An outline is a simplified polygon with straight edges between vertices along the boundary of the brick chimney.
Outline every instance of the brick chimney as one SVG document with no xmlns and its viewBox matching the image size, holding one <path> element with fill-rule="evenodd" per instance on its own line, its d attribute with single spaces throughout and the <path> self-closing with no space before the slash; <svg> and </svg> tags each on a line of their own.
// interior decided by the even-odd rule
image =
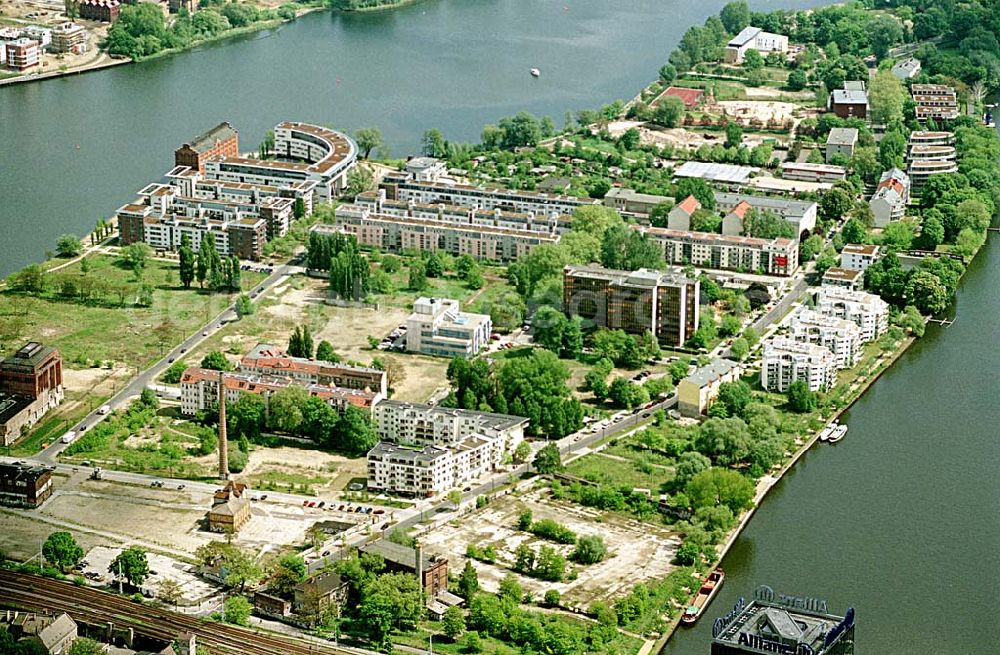
<svg viewBox="0 0 1000 655">
<path fill-rule="evenodd" d="M 218 448 L 219 456 L 219 477 L 223 480 L 228 480 L 230 476 L 228 466 L 228 451 L 226 417 L 225 408 L 226 402 L 224 382 L 225 373 L 220 370 L 218 379 L 219 389 L 219 399 L 218 403 L 219 419 L 219 433 L 218 438 L 219 444 Z"/>
</svg>

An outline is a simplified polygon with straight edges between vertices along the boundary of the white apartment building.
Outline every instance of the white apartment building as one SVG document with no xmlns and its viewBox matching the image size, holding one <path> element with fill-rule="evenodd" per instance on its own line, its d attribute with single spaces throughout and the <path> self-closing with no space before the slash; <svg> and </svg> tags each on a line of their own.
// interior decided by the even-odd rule
<svg viewBox="0 0 1000 655">
<path fill-rule="evenodd" d="M 766 32 L 758 27 L 748 26 L 727 43 L 725 50 L 725 62 L 739 64 L 743 62 L 747 52 L 752 49 L 766 55 L 771 52 L 785 53 L 788 49 L 788 36 Z"/>
<path fill-rule="evenodd" d="M 780 216 L 795 227 L 798 234 L 807 231 L 811 233 L 815 231 L 818 208 L 818 203 L 811 201 L 806 201 L 783 197 L 774 197 L 754 195 L 743 193 L 734 193 L 718 191 L 714 193 L 718 210 L 722 212 L 729 212 L 744 202 L 757 211 L 771 211 Z"/>
<path fill-rule="evenodd" d="M 406 351 L 436 356 L 457 357 L 472 357 L 489 344 L 492 327 L 490 315 L 462 312 L 458 301 L 453 299 L 420 297 L 414 302 L 413 313 L 407 318 Z"/>
<path fill-rule="evenodd" d="M 901 220 L 905 214 L 906 206 L 910 199 L 911 177 L 895 167 L 883 173 L 869 204 L 874 215 L 876 227 L 884 227 L 892 221 Z"/>
<path fill-rule="evenodd" d="M 779 276 L 792 276 L 798 268 L 799 248 L 798 239 L 777 238 L 770 240 L 710 233 L 684 231 L 642 226 L 639 230 L 661 245 L 666 263 L 676 266 L 691 265 L 713 269 L 744 271 Z"/>
<path fill-rule="evenodd" d="M 451 449 L 428 445 L 421 448 L 411 448 L 384 441 L 378 443 L 367 455 L 368 473 L 367 484 L 369 491 L 388 491 L 396 494 L 418 497 L 428 497 L 445 493 L 492 470 L 495 445 L 493 440 L 477 437 L 469 437 L 456 447 Z"/>
<path fill-rule="evenodd" d="M 496 440 L 500 442 L 496 463 L 499 464 L 504 452 L 512 452 L 523 439 L 528 419 L 516 416 L 452 408 L 393 400 L 385 400 L 377 405 L 374 414 L 375 425 L 381 439 L 398 443 L 417 443 L 453 448 L 469 437 L 478 436 Z"/>
<path fill-rule="evenodd" d="M 837 286 L 855 290 L 862 288 L 864 275 L 863 271 L 838 267 L 832 267 L 824 273 L 821 283 L 822 286 Z"/>
<path fill-rule="evenodd" d="M 447 163 L 432 157 L 413 157 L 406 162 L 405 171 L 417 181 L 422 182 L 435 182 L 447 174 Z"/>
<path fill-rule="evenodd" d="M 761 364 L 760 381 L 763 388 L 769 391 L 784 392 L 797 380 L 804 380 L 812 391 L 827 391 L 836 384 L 837 368 L 835 356 L 825 347 L 809 343 L 800 343 L 788 338 L 778 337 L 765 342 Z"/>
<path fill-rule="evenodd" d="M 802 309 L 791 319 L 789 335 L 794 341 L 819 345 L 825 347 L 833 353 L 838 369 L 846 369 L 854 367 L 861 355 L 862 344 L 860 328 L 853 322 L 820 314 L 812 310 Z"/>
<path fill-rule="evenodd" d="M 847 288 L 832 286 L 822 286 L 817 292 L 815 310 L 821 314 L 850 321 L 856 324 L 861 330 L 861 338 L 863 342 L 874 341 L 888 330 L 889 305 L 878 296 L 864 291 L 853 291 Z"/>
<path fill-rule="evenodd" d="M 875 245 L 867 244 L 847 244 L 842 248 L 840 260 L 841 268 L 864 271 L 880 257 L 880 247 Z"/>
</svg>

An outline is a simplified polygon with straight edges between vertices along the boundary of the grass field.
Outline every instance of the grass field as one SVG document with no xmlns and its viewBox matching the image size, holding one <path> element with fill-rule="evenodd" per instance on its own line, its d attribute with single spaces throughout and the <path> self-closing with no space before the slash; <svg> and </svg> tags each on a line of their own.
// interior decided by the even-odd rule
<svg viewBox="0 0 1000 655">
<path fill-rule="evenodd" d="M 627 456 L 598 453 L 588 454 L 574 461 L 567 466 L 567 472 L 572 475 L 614 486 L 628 486 L 634 488 L 648 489 L 654 492 L 659 492 L 661 486 L 673 478 L 673 470 L 637 451 L 630 451 Z"/>
</svg>

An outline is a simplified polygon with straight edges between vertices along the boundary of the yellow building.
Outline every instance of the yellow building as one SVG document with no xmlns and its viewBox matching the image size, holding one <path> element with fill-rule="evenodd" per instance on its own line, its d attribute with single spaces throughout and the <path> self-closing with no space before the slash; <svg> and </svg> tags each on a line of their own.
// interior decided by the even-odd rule
<svg viewBox="0 0 1000 655">
<path fill-rule="evenodd" d="M 223 488 L 215 492 L 213 506 L 209 512 L 209 529 L 214 532 L 236 533 L 251 519 L 251 510 L 249 496 L 250 490 L 247 484 L 228 480 Z"/>
<path fill-rule="evenodd" d="M 678 408 L 683 416 L 696 417 L 704 413 L 716 398 L 722 384 L 739 380 L 744 368 L 739 363 L 726 359 L 717 359 L 708 365 L 697 370 L 692 374 L 683 379 L 677 386 L 678 402 Z"/>
</svg>

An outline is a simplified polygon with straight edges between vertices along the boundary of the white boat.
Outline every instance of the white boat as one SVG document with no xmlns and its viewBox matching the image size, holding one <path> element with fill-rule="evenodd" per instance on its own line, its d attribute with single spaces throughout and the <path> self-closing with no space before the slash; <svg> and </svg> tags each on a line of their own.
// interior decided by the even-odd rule
<svg viewBox="0 0 1000 655">
<path fill-rule="evenodd" d="M 534 77 L 540 77 L 540 70 L 537 68 L 531 68 L 530 70 L 530 74 Z"/>
<path fill-rule="evenodd" d="M 830 436 L 828 440 L 830 444 L 838 442 L 844 438 L 849 427 L 845 425 L 839 425 Z"/>
<path fill-rule="evenodd" d="M 833 422 L 824 427 L 824 429 L 820 432 L 819 439 L 821 441 L 828 441 L 833 432 L 837 429 L 838 425 L 836 422 Z"/>
</svg>

